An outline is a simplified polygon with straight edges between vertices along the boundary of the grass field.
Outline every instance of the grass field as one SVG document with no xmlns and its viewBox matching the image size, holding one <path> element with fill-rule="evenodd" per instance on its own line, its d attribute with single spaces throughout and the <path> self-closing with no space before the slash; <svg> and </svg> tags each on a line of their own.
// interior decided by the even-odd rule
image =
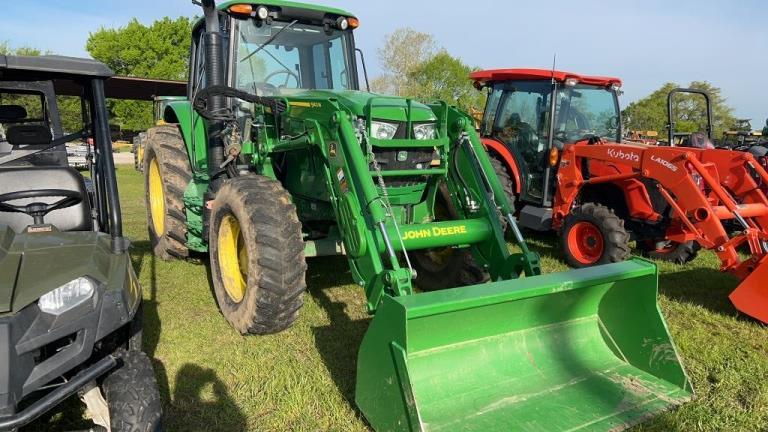
<svg viewBox="0 0 768 432">
<path fill-rule="evenodd" d="M 267 337 L 240 337 L 221 317 L 209 288 L 206 261 L 164 262 L 154 259 L 148 242 L 141 175 L 124 166 L 118 171 L 125 227 L 134 244 L 132 255 L 144 289 L 145 348 L 153 358 L 164 401 L 166 430 L 173 431 L 368 431 L 353 403 L 356 351 L 369 322 L 362 290 L 351 282 L 344 259 L 336 258 L 309 261 L 308 292 L 299 322 L 285 333 Z M 661 306 L 694 385 L 696 400 L 638 427 L 636 431 L 768 431 L 768 328 L 738 315 L 726 298 L 736 284 L 736 280 L 717 271 L 718 262 L 714 255 L 705 253 L 685 268 L 661 263 Z M 546 273 L 565 269 L 554 237 L 533 238 L 531 243 L 542 256 Z"/>
</svg>

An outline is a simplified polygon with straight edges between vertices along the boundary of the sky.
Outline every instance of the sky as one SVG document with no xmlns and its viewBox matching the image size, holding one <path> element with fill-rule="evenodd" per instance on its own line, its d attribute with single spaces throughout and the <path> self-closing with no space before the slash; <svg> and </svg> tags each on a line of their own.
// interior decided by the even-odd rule
<svg viewBox="0 0 768 432">
<path fill-rule="evenodd" d="M 768 88 L 763 80 L 768 69 L 768 2 L 761 0 L 722 1 L 718 0 L 653 0 L 509 1 L 475 0 L 467 2 L 389 0 L 385 1 L 323 0 L 323 4 L 349 10 L 361 20 L 361 26 L 356 33 L 357 44 L 366 54 L 370 75 L 375 76 L 381 72 L 376 53 L 388 34 L 400 27 L 410 27 L 434 35 L 440 46 L 470 65 L 485 68 L 531 67 L 552 68 L 553 57 L 557 55 L 557 68 L 578 73 L 619 77 L 624 81 L 622 106 L 644 97 L 668 81 L 686 85 L 695 80 L 705 80 L 720 88 L 738 118 L 751 118 L 754 129 L 761 128 L 768 116 Z M 200 9 L 188 0 L 25 0 L 5 3 L 0 38 L 14 47 L 29 46 L 65 55 L 87 56 L 84 46 L 89 33 L 104 27 L 122 26 L 134 17 L 147 24 L 164 16 L 197 15 Z"/>
</svg>

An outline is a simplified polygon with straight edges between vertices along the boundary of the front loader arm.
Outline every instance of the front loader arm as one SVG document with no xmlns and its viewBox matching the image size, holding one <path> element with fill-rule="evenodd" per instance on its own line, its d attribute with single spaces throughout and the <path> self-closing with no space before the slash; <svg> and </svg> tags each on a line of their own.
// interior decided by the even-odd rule
<svg viewBox="0 0 768 432">
<path fill-rule="evenodd" d="M 674 211 L 672 228 L 668 233 L 669 239 L 677 241 L 695 240 L 703 247 L 715 250 L 722 262 L 722 270 L 732 271 L 742 278 L 742 262 L 735 247 L 749 240 L 738 236 L 732 239 L 723 224 L 724 220 L 738 220 L 745 230 L 747 237 L 768 239 L 768 201 L 755 181 L 749 168 L 758 165 L 743 153 L 725 150 L 707 150 L 687 148 L 647 147 L 612 144 L 594 145 L 576 144 L 565 148 L 558 173 L 559 188 L 555 206 L 555 225 L 560 224 L 576 201 L 581 190 L 588 185 L 614 182 L 629 179 L 652 179 L 658 182 L 659 191 Z M 583 172 L 584 161 L 602 161 L 625 168 L 620 174 L 595 176 Z M 759 257 L 766 253 L 764 246 L 756 244 L 751 253 Z M 768 182 L 768 176 L 763 169 L 759 174 Z M 675 232 L 682 232 L 676 238 Z"/>
<path fill-rule="evenodd" d="M 449 121 L 459 133 L 453 139 L 458 149 L 450 155 L 457 159 L 449 184 L 452 194 L 463 199 L 463 209 L 469 207 L 468 203 L 474 200 L 481 201 L 479 211 L 494 226 L 495 238 L 492 243 L 478 244 L 475 251 L 476 259 L 489 264 L 492 279 L 508 279 L 517 277 L 521 274 L 528 276 L 541 274 L 540 260 L 538 255 L 530 251 L 513 216 L 513 210 L 494 171 L 487 153 L 484 148 L 481 141 L 472 124 L 463 113 L 450 108 L 449 113 L 457 117 Z M 500 219 L 505 220 L 514 236 L 514 241 L 521 250 L 520 254 L 509 255 Z"/>
<path fill-rule="evenodd" d="M 334 174 L 340 194 L 337 198 L 337 212 L 340 216 L 338 221 L 344 240 L 353 275 L 365 288 L 369 311 L 373 311 L 378 307 L 385 292 L 395 296 L 412 294 L 411 271 L 400 267 L 394 248 L 394 243 L 386 228 L 387 210 L 370 174 L 368 161 L 356 136 L 354 126 L 347 113 L 339 111 L 333 116 L 338 130 L 340 156 L 344 163 Z M 380 249 L 386 250 L 387 261 L 381 260 Z"/>
</svg>

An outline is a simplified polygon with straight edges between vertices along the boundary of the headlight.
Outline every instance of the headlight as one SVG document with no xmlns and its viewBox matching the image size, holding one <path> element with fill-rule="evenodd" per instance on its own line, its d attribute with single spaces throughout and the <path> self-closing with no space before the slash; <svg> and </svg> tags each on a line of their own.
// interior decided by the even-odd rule
<svg viewBox="0 0 768 432">
<path fill-rule="evenodd" d="M 385 122 L 373 121 L 371 124 L 371 134 L 373 138 L 381 140 L 387 140 L 392 139 L 395 137 L 398 127 L 396 124 L 387 123 Z"/>
<path fill-rule="evenodd" d="M 437 125 L 434 123 L 426 123 L 422 124 L 414 125 L 413 130 L 413 135 L 416 140 L 428 140 L 437 138 Z"/>
<path fill-rule="evenodd" d="M 40 310 L 48 314 L 59 315 L 87 301 L 93 296 L 95 289 L 95 283 L 90 279 L 86 277 L 81 277 L 65 284 L 41 297 L 38 302 Z"/>
</svg>

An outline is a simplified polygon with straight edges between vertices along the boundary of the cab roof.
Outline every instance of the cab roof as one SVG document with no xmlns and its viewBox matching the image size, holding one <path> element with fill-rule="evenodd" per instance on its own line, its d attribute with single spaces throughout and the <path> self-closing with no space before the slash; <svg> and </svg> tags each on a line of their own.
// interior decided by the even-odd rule
<svg viewBox="0 0 768 432">
<path fill-rule="evenodd" d="M 36 76 L 40 75 L 64 77 L 81 76 L 107 78 L 113 76 L 115 73 L 104 64 L 95 60 L 79 58 L 52 55 L 38 56 L 12 56 L 0 55 L 0 74 L 5 75 L 15 75 Z"/>
<path fill-rule="evenodd" d="M 564 82 L 566 79 L 575 78 L 581 83 L 589 85 L 616 85 L 621 86 L 622 82 L 619 78 L 598 76 L 588 76 L 570 72 L 553 70 L 539 69 L 502 69 L 488 70 L 473 72 L 470 76 L 476 83 L 485 84 L 496 82 L 516 80 L 540 80 L 553 78 L 559 82 Z"/>
<path fill-rule="evenodd" d="M 253 0 L 230 0 L 221 3 L 216 7 L 220 10 L 225 10 L 231 6 L 237 4 L 263 5 L 269 7 L 276 7 L 294 9 L 303 9 L 350 17 L 354 17 L 356 16 L 347 11 L 337 8 L 323 6 L 315 4 L 297 2 L 280 0 L 265 0 L 261 1 Z"/>
</svg>

